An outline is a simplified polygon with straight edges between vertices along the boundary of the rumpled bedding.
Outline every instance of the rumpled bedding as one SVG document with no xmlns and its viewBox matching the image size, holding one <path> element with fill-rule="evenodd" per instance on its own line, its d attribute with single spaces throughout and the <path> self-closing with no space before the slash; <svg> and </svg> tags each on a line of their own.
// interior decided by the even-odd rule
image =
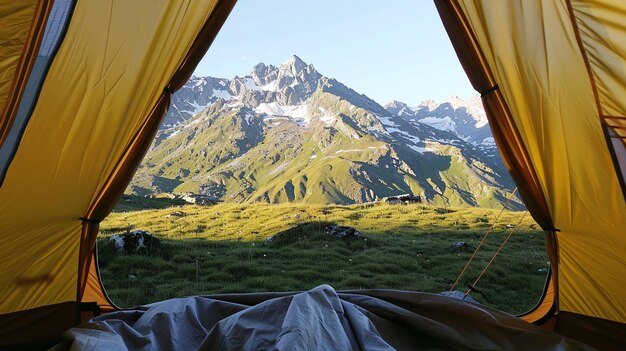
<svg viewBox="0 0 626 351">
<path fill-rule="evenodd" d="M 328 285 L 322 285 L 308 291 L 299 293 L 263 293 L 220 295 L 176 298 L 131 309 L 114 312 L 94 318 L 87 323 L 71 329 L 65 335 L 66 342 L 56 349 L 88 350 L 334 350 L 586 350 L 591 348 L 552 332 L 546 331 L 512 316 L 481 305 L 433 294 L 401 291 L 377 290 L 338 292 Z"/>
</svg>

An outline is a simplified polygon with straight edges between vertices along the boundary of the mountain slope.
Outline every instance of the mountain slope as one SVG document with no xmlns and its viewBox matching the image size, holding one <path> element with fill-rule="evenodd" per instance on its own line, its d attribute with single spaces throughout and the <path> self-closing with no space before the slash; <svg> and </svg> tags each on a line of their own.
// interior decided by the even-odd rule
<svg viewBox="0 0 626 351">
<path fill-rule="evenodd" d="M 499 158 L 482 143 L 491 136 L 482 132 L 484 127 L 468 113 L 472 107 L 440 104 L 412 109 L 399 101 L 384 107 L 332 78 L 326 77 L 294 55 L 279 67 L 261 63 L 255 66 L 250 75 L 231 79 L 194 77 L 174 96 L 173 104 L 155 141 L 126 192 L 142 195 L 189 192 L 211 196 L 220 201 L 235 202 L 291 202 L 348 204 L 369 202 L 387 196 L 409 193 L 421 196 L 424 201 L 445 205 L 464 205 L 493 207 L 502 203 L 514 187 Z M 446 121 L 447 117 L 457 128 L 445 128 L 437 119 Z M 523 208 L 516 199 L 512 208 Z"/>
</svg>

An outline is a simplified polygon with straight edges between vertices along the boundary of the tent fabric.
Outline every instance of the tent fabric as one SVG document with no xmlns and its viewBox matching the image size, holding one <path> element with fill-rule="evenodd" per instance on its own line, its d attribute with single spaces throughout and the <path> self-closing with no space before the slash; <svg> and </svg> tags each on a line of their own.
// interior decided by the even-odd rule
<svg viewBox="0 0 626 351">
<path fill-rule="evenodd" d="M 34 107 L 15 145 L 0 192 L 0 345 L 50 336 L 77 321 L 79 302 L 95 302 L 108 311 L 114 309 L 102 287 L 93 254 L 99 221 L 106 217 L 133 174 L 168 107 L 171 93 L 181 87 L 212 41 L 236 0 L 151 0 L 129 1 L 76 1 L 67 30 L 46 74 Z M 618 334 L 626 321 L 626 255 L 626 203 L 605 127 L 609 127 L 623 143 L 626 132 L 626 5 L 622 0 L 565 0 L 545 1 L 435 0 L 445 26 L 473 85 L 480 92 L 499 148 L 529 210 L 547 234 L 547 250 L 552 266 L 553 287 L 531 318 L 540 318 L 539 311 L 553 312 L 552 299 L 562 322 L 556 330 L 610 331 L 614 346 L 626 341 L 626 333 Z M 309 303 L 316 296 L 331 306 L 348 306 L 370 318 L 373 328 L 358 314 L 350 315 L 370 340 L 377 340 L 374 329 L 391 345 L 397 338 L 410 340 L 429 331 L 439 341 L 448 325 L 446 339 L 454 345 L 468 342 L 470 336 L 484 341 L 527 345 L 529 340 L 512 336 L 512 329 L 540 343 L 544 336 L 527 330 L 523 321 L 494 315 L 494 311 L 465 314 L 467 305 L 406 293 L 379 292 L 377 303 L 354 293 L 333 297 L 331 289 L 321 288 L 301 297 L 305 303 L 292 306 L 319 311 Z M 0 0 L 0 148 L 11 130 L 31 75 L 53 0 Z M 212 297 L 219 302 L 246 305 L 240 314 L 258 314 L 255 309 L 275 294 Z M 285 319 L 295 297 L 284 293 L 273 308 L 283 308 Z M 448 314 L 429 314 L 433 307 Z M 561 346 L 564 339 L 547 338 Z M 468 338 L 456 339 L 462 329 Z M 262 309 L 260 313 L 271 320 L 270 313 Z M 338 343 L 360 340 L 355 336 Z M 128 318 L 127 311 L 113 315 Z"/>
<path fill-rule="evenodd" d="M 0 273 L 0 314 L 62 302 L 76 300 L 78 265 L 78 254 L 82 224 L 80 220 L 118 163 L 129 143 L 141 128 L 175 70 L 180 66 L 194 39 L 214 7 L 202 3 L 180 1 L 118 2 L 114 1 L 80 2 L 76 6 L 66 36 L 48 73 L 37 104 L 0 191 L 0 224 L 3 235 L 0 239 L 0 254 L 4 259 Z M 54 116 L 54 123 L 50 124 L 50 116 Z"/>
<path fill-rule="evenodd" d="M 522 138 L 503 97 L 499 87 L 475 36 L 471 30 L 470 25 L 457 1 L 435 1 L 436 5 L 452 43 L 473 87 L 480 92 L 487 117 L 501 156 L 507 169 L 518 186 L 519 192 L 531 214 L 537 223 L 547 231 L 545 235 L 547 252 L 551 265 L 551 287 L 543 297 L 540 307 L 525 317 L 527 321 L 533 322 L 543 318 L 542 312 L 549 312 L 552 308 L 550 301 L 558 305 L 557 283 L 558 277 L 558 265 L 557 246 L 553 222 L 550 213 L 540 182 Z"/>
<path fill-rule="evenodd" d="M 624 43 L 626 39 L 626 3 L 617 0 L 587 1 L 501 1 L 460 0 L 454 2 L 469 25 L 464 29 L 473 36 L 498 86 L 503 105 L 507 107 L 538 178 L 540 188 L 545 197 L 554 226 L 558 261 L 558 305 L 560 310 L 622 323 L 626 323 L 626 276 L 626 258 L 623 254 L 626 243 L 626 206 L 614 165 L 602 129 L 603 120 L 610 114 L 612 123 L 622 123 L 625 114 L 626 72 Z"/>
<path fill-rule="evenodd" d="M 53 5 L 48 15 L 47 21 L 41 43 L 27 80 L 24 84 L 21 99 L 16 112 L 12 118 L 11 125 L 6 134 L 0 146 L 0 186 L 2 185 L 8 168 L 19 144 L 20 140 L 34 108 L 47 72 L 66 30 L 72 10 L 74 2 L 71 0 L 56 0 Z"/>
<path fill-rule="evenodd" d="M 518 186 L 518 190 L 535 221 L 544 229 L 554 228 L 546 200 L 534 167 L 519 131 L 506 105 L 501 96 L 500 88 L 472 31 L 457 1 L 450 1 L 442 0 L 435 3 L 458 56 L 474 89 L 481 94 L 489 122 L 503 160 L 508 170 Z"/>
<path fill-rule="evenodd" d="M 125 185 L 120 185 L 119 179 L 129 179 L 147 146 L 169 104 L 169 95 L 191 72 L 219 29 L 235 1 L 109 1 L 77 1 L 67 31 L 47 74 L 37 102 L 0 190 L 0 254 L 3 258 L 0 270 L 0 324 L 18 319 L 20 310 L 27 316 L 37 316 L 32 311 L 69 302 L 77 304 L 86 285 L 98 225 L 89 216 L 85 222 L 81 217 L 95 214 L 103 219 Z M 10 338 L 9 331 L 0 329 L 0 345 Z M 201 38 L 205 43 L 193 51 L 194 44 Z M 50 315 L 40 313 L 41 323 Z M 220 9 L 220 16 L 212 16 L 216 8 Z"/>
<path fill-rule="evenodd" d="M 105 350 L 196 350 L 200 349 L 221 350 L 421 350 L 435 349 L 458 350 L 522 350 L 585 350 L 590 348 L 555 333 L 546 331 L 504 313 L 476 304 L 432 294 L 394 291 L 371 291 L 372 296 L 352 292 L 338 293 L 326 284 L 308 291 L 296 294 L 249 294 L 202 297 L 177 298 L 128 310 L 123 310 L 98 317 L 86 324 L 69 330 L 65 335 L 68 341 L 56 349 Z"/>
<path fill-rule="evenodd" d="M 94 256 L 90 263 L 87 281 L 81 301 L 86 303 L 95 302 L 102 313 L 104 313 L 116 310 L 118 309 L 109 298 L 102 284 L 102 283 L 97 263 L 97 256 Z"/>
<path fill-rule="evenodd" d="M 21 98 L 29 72 L 34 62 L 38 47 L 41 41 L 48 14 L 52 6 L 52 1 L 23 0 L 25 1 L 10 1 L 0 3 L 0 17 L 2 21 L 0 25 L 0 112 L 0 144 L 1 146 L 11 125 Z"/>
<path fill-rule="evenodd" d="M 542 326 L 546 322 L 552 318 L 556 309 L 554 280 L 552 276 L 552 272 L 549 273 L 544 291 L 544 292 L 537 305 L 531 310 L 517 317 L 527 322 Z"/>
<path fill-rule="evenodd" d="M 164 89 L 156 105 L 147 117 L 144 124 L 118 164 L 116 169 L 91 205 L 84 217 L 92 220 L 84 222 L 81 238 L 79 281 L 79 299 L 87 287 L 95 288 L 99 287 L 98 295 L 105 295 L 99 276 L 90 274 L 88 268 L 93 257 L 98 228 L 97 224 L 109 214 L 129 182 L 151 144 L 164 116 L 169 106 L 171 94 L 181 88 L 191 76 L 197 64 L 202 58 L 235 4 L 236 0 L 222 0 L 213 4 L 210 15 L 199 31 L 181 63 Z M 88 281 L 96 276 L 99 281 Z"/>
</svg>

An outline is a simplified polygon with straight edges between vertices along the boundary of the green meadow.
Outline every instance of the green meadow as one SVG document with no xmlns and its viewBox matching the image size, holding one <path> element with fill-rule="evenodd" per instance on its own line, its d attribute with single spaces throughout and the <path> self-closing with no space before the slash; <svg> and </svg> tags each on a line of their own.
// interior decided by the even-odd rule
<svg viewBox="0 0 626 351">
<path fill-rule="evenodd" d="M 110 297 L 119 307 L 129 307 L 178 296 L 205 295 L 216 293 L 275 291 L 301 291 L 326 283 L 338 290 L 351 289 L 398 289 L 439 293 L 448 290 L 487 230 L 491 227 L 500 211 L 473 207 L 447 208 L 417 204 L 403 205 L 380 204 L 368 205 L 240 204 L 220 204 L 212 206 L 181 205 L 176 202 L 125 196 L 116 209 L 102 224 L 98 247 L 101 275 Z M 520 314 L 532 308 L 540 297 L 545 283 L 548 265 L 542 231 L 529 215 L 505 210 L 457 288 L 464 293 L 496 251 L 514 225 L 514 234 L 471 295 L 481 303 L 514 314 Z M 142 255 L 117 254 L 107 237 L 135 229 L 149 231 L 160 239 L 160 247 Z M 334 224 L 352 227 L 365 235 L 367 240 L 344 240 L 326 234 L 326 226 Z M 268 245 L 264 245 L 264 239 L 288 228 L 288 233 Z M 466 247 L 458 249 L 451 246 L 458 242 L 466 242 Z"/>
</svg>

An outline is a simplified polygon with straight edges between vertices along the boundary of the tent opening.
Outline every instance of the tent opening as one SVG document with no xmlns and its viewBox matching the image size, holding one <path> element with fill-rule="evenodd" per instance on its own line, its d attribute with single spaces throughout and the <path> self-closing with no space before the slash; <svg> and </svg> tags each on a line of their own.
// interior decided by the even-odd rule
<svg viewBox="0 0 626 351">
<path fill-rule="evenodd" d="M 338 42 L 367 57 L 377 51 L 391 51 L 373 60 L 397 63 L 392 68 L 346 54 L 341 58 L 319 57 L 299 43 L 309 30 L 306 24 L 271 26 L 258 5 L 243 3 L 236 6 L 207 55 L 207 66 L 221 66 L 221 70 L 198 71 L 176 94 L 148 153 L 113 213 L 101 224 L 98 258 L 101 277 L 112 300 L 123 308 L 179 296 L 219 293 L 307 290 L 324 283 L 339 290 L 362 289 L 396 289 L 439 293 L 448 291 L 487 230 L 493 230 L 456 288 L 464 293 L 488 263 L 511 229 L 516 233 L 469 296 L 476 301 L 516 315 L 531 310 L 541 298 L 549 268 L 542 229 L 528 216 L 524 217 L 524 207 L 496 149 L 479 96 L 443 98 L 439 103 L 415 86 L 441 86 L 431 77 L 414 76 L 407 85 L 399 78 L 418 74 L 408 68 L 422 65 L 438 71 L 455 70 L 463 81 L 450 80 L 446 97 L 465 92 L 469 86 L 438 19 L 427 30 L 416 24 L 392 28 L 386 35 L 406 30 L 421 34 L 425 47 L 436 29 L 444 48 L 432 47 L 433 54 L 447 56 L 439 68 L 419 50 L 412 52 L 401 43 L 373 42 L 366 35 L 372 32 L 371 22 L 353 19 L 347 24 L 326 25 L 320 37 L 307 37 L 308 45 L 339 53 Z M 397 96 L 409 95 L 411 101 L 379 101 L 386 95 L 377 90 L 361 91 L 369 86 L 361 81 L 387 75 L 398 82 Z M 344 75 L 331 60 L 352 60 L 352 65 L 370 65 L 368 75 Z M 227 52 L 236 37 L 239 48 L 254 40 L 265 43 L 264 52 Z M 423 10 L 437 16 L 433 4 L 417 6 L 406 2 L 386 11 L 396 13 Z M 266 24 L 267 40 L 240 27 L 255 18 L 248 26 Z M 245 68 L 231 75 L 223 60 L 245 60 Z M 330 33 L 346 30 L 353 43 L 342 42 L 342 36 L 330 37 Z M 281 18 L 293 18 L 299 11 L 286 9 Z M 379 6 L 363 13 L 373 18 Z M 280 57 L 271 51 L 290 53 Z"/>
</svg>

